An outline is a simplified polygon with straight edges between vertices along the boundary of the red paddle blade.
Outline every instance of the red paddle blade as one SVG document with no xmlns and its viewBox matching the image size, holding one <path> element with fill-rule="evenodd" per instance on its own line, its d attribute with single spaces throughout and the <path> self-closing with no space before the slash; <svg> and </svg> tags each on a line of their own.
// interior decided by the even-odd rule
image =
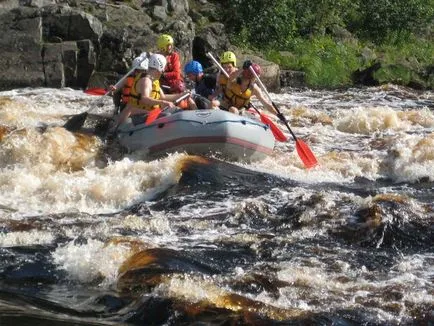
<svg viewBox="0 0 434 326">
<path fill-rule="evenodd" d="M 277 140 L 281 142 L 285 142 L 287 141 L 287 137 L 284 134 L 271 120 L 268 116 L 261 114 L 260 116 L 263 123 L 270 126 L 270 128 L 276 140 Z"/>
<path fill-rule="evenodd" d="M 102 88 L 90 88 L 84 91 L 86 94 L 93 95 L 104 95 L 108 92 L 104 89 Z"/>
<path fill-rule="evenodd" d="M 145 124 L 146 125 L 148 125 L 155 121 L 160 114 L 162 110 L 159 108 L 157 108 L 153 110 L 148 114 Z"/>
<path fill-rule="evenodd" d="M 296 149 L 298 154 L 300 158 L 303 162 L 306 168 L 311 168 L 318 164 L 317 160 L 313 153 L 307 144 L 302 141 L 303 140 L 297 139 L 296 142 Z"/>
</svg>

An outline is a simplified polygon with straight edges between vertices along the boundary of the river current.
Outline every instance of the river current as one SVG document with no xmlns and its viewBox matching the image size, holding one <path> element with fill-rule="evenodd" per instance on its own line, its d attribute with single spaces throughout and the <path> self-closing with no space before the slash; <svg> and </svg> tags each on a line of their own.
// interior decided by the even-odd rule
<svg viewBox="0 0 434 326">
<path fill-rule="evenodd" d="M 7 325 L 331 325 L 434 325 L 434 93 L 417 91 L 393 85 L 326 91 L 287 89 L 282 94 L 270 94 L 289 121 L 293 132 L 308 144 L 318 160 L 319 165 L 307 171 L 298 156 L 292 139 L 284 143 L 276 143 L 274 154 L 261 162 L 237 163 L 177 153 L 155 161 L 144 161 L 141 153 L 127 153 L 91 133 L 72 133 L 61 127 L 70 116 L 91 109 L 95 119 L 114 110 L 110 98 L 93 96 L 71 89 L 18 89 L 0 93 L 0 325 Z M 288 130 L 279 121 L 278 126 L 290 137 Z"/>
</svg>

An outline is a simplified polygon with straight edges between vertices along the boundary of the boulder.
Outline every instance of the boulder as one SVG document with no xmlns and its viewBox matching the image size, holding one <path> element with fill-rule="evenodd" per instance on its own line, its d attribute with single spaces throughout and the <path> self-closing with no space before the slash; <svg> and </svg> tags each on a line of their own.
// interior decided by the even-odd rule
<svg viewBox="0 0 434 326">
<path fill-rule="evenodd" d="M 242 54 L 237 54 L 238 65 L 240 68 L 245 60 L 250 60 L 255 63 L 260 64 L 262 71 L 260 78 L 262 82 L 266 87 L 269 92 L 279 92 L 281 87 L 280 80 L 280 67 L 276 64 L 266 60 L 258 56 L 250 54 L 240 53 Z"/>
<path fill-rule="evenodd" d="M 0 58 L 0 89 L 8 89 L 33 86 L 33 87 L 44 86 L 45 82 L 44 68 L 41 55 L 42 49 L 42 19 L 39 13 L 38 9 L 34 9 L 19 7 L 6 12 L 0 15 L 0 28 L 3 32 L 0 42 L 0 51 L 2 54 Z"/>
<path fill-rule="evenodd" d="M 0 3 L 0 27 L 3 33 L 0 43 L 1 56 L 0 61 L 0 90 L 24 87 L 61 87 L 86 88 L 91 84 L 96 87 L 104 87 L 116 81 L 117 76 L 122 76 L 128 71 L 134 57 L 144 51 L 157 52 L 156 41 L 161 33 L 171 34 L 175 41 L 175 48 L 180 53 L 182 65 L 193 58 L 202 62 L 205 68 L 216 69 L 206 56 L 206 52 L 210 51 L 217 56 L 231 48 L 224 26 L 216 20 L 217 5 L 205 1 L 191 9 L 189 0 L 134 0 L 128 3 L 109 3 L 105 1 L 91 1 L 77 0 L 65 2 L 54 0 L 5 0 Z M 278 66 L 256 57 L 250 59 L 262 64 L 264 72 L 261 78 L 273 91 L 279 88 Z M 197 12 L 198 22 L 194 23 L 190 16 Z M 244 57 L 240 57 L 238 62 L 242 63 Z"/>
</svg>

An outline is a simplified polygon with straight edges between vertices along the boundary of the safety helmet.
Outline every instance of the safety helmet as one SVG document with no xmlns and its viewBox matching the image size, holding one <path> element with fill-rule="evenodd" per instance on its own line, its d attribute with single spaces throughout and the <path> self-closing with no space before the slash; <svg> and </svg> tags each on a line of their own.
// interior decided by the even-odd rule
<svg viewBox="0 0 434 326">
<path fill-rule="evenodd" d="M 140 55 L 140 56 L 135 58 L 132 63 L 132 67 L 133 67 L 140 70 L 146 70 L 148 69 L 149 59 L 145 56 Z"/>
<path fill-rule="evenodd" d="M 148 68 L 153 68 L 159 71 L 159 72 L 163 72 L 165 68 L 167 61 L 165 57 L 163 55 L 159 54 L 152 54 L 149 58 Z"/>
<path fill-rule="evenodd" d="M 242 74 L 244 78 L 252 79 L 254 76 L 250 70 L 250 68 L 244 68 Z M 260 76 L 262 72 L 262 70 L 260 66 L 258 64 L 254 63 L 250 65 L 251 66 L 257 75 Z"/>
<path fill-rule="evenodd" d="M 173 45 L 174 43 L 173 39 L 170 35 L 166 34 L 161 34 L 157 40 L 157 46 L 160 51 L 166 51 L 168 46 L 169 45 Z"/>
<path fill-rule="evenodd" d="M 236 55 L 234 53 L 230 51 L 225 51 L 221 56 L 220 60 L 221 64 L 232 63 L 235 67 L 236 65 Z"/>
<path fill-rule="evenodd" d="M 203 72 L 203 68 L 201 64 L 197 61 L 190 61 L 185 65 L 184 70 L 185 74 L 189 74 L 191 73 L 197 75 Z"/>
</svg>

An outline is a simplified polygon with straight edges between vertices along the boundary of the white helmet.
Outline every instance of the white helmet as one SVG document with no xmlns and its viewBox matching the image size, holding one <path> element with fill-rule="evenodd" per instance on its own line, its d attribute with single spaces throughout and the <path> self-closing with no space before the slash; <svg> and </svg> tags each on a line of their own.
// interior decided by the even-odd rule
<svg viewBox="0 0 434 326">
<path fill-rule="evenodd" d="M 165 57 L 163 55 L 159 54 L 152 54 L 149 59 L 149 68 L 153 68 L 159 71 L 159 72 L 163 72 L 165 68 L 167 62 Z"/>
<path fill-rule="evenodd" d="M 142 70 L 147 70 L 148 68 L 149 58 L 148 60 L 146 52 L 142 53 L 137 57 L 133 60 L 132 64 L 132 67 Z"/>
<path fill-rule="evenodd" d="M 144 70 L 148 70 L 149 63 L 149 59 L 147 58 L 141 58 L 143 59 L 140 63 L 136 68 L 137 69 Z"/>
</svg>

